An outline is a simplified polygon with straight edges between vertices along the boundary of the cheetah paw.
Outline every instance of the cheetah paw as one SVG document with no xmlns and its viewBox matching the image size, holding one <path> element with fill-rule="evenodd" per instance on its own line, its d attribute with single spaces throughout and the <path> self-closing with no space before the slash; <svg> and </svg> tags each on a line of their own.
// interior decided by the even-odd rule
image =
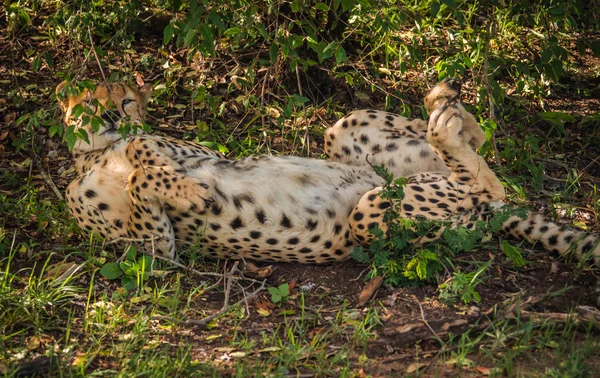
<svg viewBox="0 0 600 378">
<path fill-rule="evenodd" d="M 454 101 L 445 101 L 442 105 L 437 108 L 431 115 L 428 126 L 427 139 L 432 146 L 440 148 L 462 148 L 466 143 L 462 134 L 463 130 L 463 119 L 460 110 Z"/>
<path fill-rule="evenodd" d="M 185 211 L 203 212 L 212 201 L 207 185 L 196 179 L 187 176 L 179 179 L 169 191 L 165 192 L 166 202 L 178 209 Z"/>
</svg>

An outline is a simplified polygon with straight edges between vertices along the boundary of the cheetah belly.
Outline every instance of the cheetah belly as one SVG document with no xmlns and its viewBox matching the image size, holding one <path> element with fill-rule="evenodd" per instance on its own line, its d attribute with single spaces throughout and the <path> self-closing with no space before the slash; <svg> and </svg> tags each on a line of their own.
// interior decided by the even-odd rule
<svg viewBox="0 0 600 378">
<path fill-rule="evenodd" d="M 259 159 L 250 158 L 235 162 L 215 161 L 187 173 L 209 185 L 213 202 L 201 213 L 168 212 L 178 241 L 192 243 L 196 240 L 211 256 L 238 257 L 267 261 L 290 261 L 306 263 L 323 263 L 346 259 L 352 251 L 355 244 L 349 231 L 348 216 L 363 194 L 382 183 L 381 179 L 367 170 L 332 162 L 291 157 L 268 157 Z"/>
</svg>

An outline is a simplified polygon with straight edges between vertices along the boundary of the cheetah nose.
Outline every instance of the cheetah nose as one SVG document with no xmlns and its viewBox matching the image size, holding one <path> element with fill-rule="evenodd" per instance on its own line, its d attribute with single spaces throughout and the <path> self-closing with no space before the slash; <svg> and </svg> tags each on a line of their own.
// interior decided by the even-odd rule
<svg viewBox="0 0 600 378">
<path fill-rule="evenodd" d="M 112 124 L 116 124 L 119 120 L 121 118 L 119 113 L 114 111 L 108 110 L 103 113 L 101 117 L 105 122 L 108 125 Z"/>
</svg>

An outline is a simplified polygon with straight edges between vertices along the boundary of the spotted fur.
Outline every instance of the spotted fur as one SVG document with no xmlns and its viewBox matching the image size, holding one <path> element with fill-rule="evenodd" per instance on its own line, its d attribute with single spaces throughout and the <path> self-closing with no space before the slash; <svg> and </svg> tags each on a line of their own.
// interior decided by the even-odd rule
<svg viewBox="0 0 600 378">
<path fill-rule="evenodd" d="M 124 84 L 106 84 L 61 102 L 67 124 L 87 128 L 91 144 L 78 141 L 73 153 L 79 176 L 67 188 L 67 205 L 81 228 L 109 239 L 124 238 L 144 239 L 146 247 L 174 258 L 177 247 L 197 244 L 213 257 L 241 257 L 266 261 L 292 261 L 306 263 L 323 263 L 347 259 L 355 245 L 369 245 L 372 235 L 367 231 L 375 225 L 387 230 L 382 216 L 392 203 L 379 197 L 383 180 L 373 172 L 370 164 L 384 164 L 395 176 L 408 175 L 408 183 L 401 206 L 401 216 L 410 218 L 421 216 L 430 219 L 447 219 L 468 225 L 472 217 L 484 219 L 490 207 L 500 206 L 504 195 L 504 188 L 476 150 L 486 139 L 474 118 L 457 100 L 460 88 L 455 80 L 437 84 L 424 100 L 431 114 L 429 121 L 407 119 L 378 111 L 358 111 L 347 116 L 325 132 L 327 161 L 295 157 L 258 156 L 231 162 L 206 147 L 161 136 L 138 135 L 121 138 L 115 129 L 125 121 L 135 124 L 143 123 L 149 87 L 138 91 Z M 532 241 L 541 241 L 547 248 L 563 253 L 572 248 L 578 257 L 590 252 L 598 260 L 600 251 L 596 237 L 561 228 L 532 213 L 526 220 L 510 218 L 504 225 L 505 232 Z M 82 117 L 72 118 L 73 109 L 78 103 L 91 108 L 106 121 L 97 132 L 82 124 Z M 419 242 L 435 239 L 439 234 L 424 236 Z M 103 106 L 90 105 L 93 97 Z"/>
</svg>

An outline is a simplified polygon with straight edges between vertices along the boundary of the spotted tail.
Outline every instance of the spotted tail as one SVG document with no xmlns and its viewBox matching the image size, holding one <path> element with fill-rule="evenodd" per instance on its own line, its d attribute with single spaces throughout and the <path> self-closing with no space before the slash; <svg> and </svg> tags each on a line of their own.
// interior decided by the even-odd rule
<svg viewBox="0 0 600 378">
<path fill-rule="evenodd" d="M 524 239 L 532 243 L 539 242 L 548 250 L 566 256 L 573 253 L 579 261 L 586 256 L 590 256 L 593 260 L 596 267 L 600 267 L 600 235 L 589 234 L 563 226 L 560 226 L 550 221 L 541 214 L 529 213 L 528 217 L 524 219 L 517 216 L 511 216 L 507 221 L 503 223 L 503 231 L 519 239 Z"/>
</svg>

